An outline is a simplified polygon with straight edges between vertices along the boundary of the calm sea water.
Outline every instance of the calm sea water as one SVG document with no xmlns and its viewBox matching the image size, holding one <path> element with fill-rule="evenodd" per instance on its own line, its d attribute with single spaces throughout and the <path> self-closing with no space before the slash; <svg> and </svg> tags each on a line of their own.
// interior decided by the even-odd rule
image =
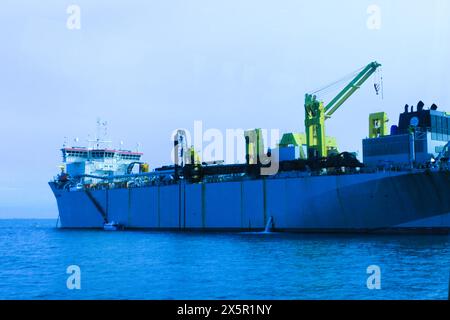
<svg viewBox="0 0 450 320">
<path fill-rule="evenodd" d="M 450 263 L 450 236 L 426 235 L 411 236 L 319 235 L 233 233 L 120 232 L 55 230 L 55 220 L 0 220 L 0 299 L 443 299 L 447 299 Z M 78 265 L 81 270 L 81 290 L 68 290 L 66 284 L 67 277 L 66 270 L 69 265 Z M 366 268 L 370 265 L 378 265 L 381 270 L 381 290 L 369 290 L 366 284 L 368 276 Z"/>
</svg>

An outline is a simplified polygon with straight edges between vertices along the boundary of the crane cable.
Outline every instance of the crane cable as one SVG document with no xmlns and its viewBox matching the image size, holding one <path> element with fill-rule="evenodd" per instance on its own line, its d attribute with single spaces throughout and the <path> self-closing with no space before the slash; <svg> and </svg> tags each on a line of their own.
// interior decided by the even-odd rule
<svg viewBox="0 0 450 320">
<path fill-rule="evenodd" d="M 325 92 L 325 91 L 328 92 L 327 89 L 329 89 L 343 82 L 352 78 L 353 78 L 365 68 L 363 67 L 347 75 L 342 78 L 323 87 L 315 90 L 310 94 L 316 95 L 314 94 Z"/>
<path fill-rule="evenodd" d="M 383 101 L 384 99 L 384 89 L 383 76 L 382 69 L 380 69 L 381 81 L 381 97 Z"/>
<path fill-rule="evenodd" d="M 384 90 L 383 77 L 382 70 L 381 68 L 377 70 L 375 75 L 374 78 L 374 88 L 376 92 L 377 95 L 380 95 L 381 92 L 381 99 L 384 100 Z"/>
</svg>

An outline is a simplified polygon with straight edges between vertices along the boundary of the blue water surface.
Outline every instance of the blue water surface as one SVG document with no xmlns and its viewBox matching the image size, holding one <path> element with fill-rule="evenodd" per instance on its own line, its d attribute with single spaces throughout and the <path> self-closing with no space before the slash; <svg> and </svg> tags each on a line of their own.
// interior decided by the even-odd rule
<svg viewBox="0 0 450 320">
<path fill-rule="evenodd" d="M 289 234 L 225 233 L 199 233 L 132 231 L 119 232 L 62 230 L 55 228 L 56 220 L 0 220 L 0 299 L 447 299 L 450 263 L 450 239 L 448 235 L 311 235 Z M 367 286 L 367 267 L 375 264 L 381 269 L 381 290 L 369 290 Z M 69 290 L 66 283 L 69 276 L 66 272 L 69 265 L 78 265 L 81 271 L 81 290 Z"/>
</svg>

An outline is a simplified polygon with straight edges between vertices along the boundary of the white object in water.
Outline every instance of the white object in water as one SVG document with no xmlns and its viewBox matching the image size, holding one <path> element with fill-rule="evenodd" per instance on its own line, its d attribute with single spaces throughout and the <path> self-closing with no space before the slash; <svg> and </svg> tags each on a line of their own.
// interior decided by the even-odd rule
<svg viewBox="0 0 450 320">
<path fill-rule="evenodd" d="M 270 233 L 273 229 L 273 218 L 271 215 L 267 223 L 265 228 L 264 233 Z"/>
<path fill-rule="evenodd" d="M 107 231 L 115 231 L 123 229 L 123 226 L 117 222 L 111 221 L 112 222 L 105 223 L 104 226 L 104 230 Z"/>
</svg>

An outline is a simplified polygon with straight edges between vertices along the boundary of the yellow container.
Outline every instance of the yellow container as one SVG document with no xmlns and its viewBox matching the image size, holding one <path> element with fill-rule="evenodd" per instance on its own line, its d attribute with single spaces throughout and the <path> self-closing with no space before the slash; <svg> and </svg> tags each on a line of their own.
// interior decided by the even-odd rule
<svg viewBox="0 0 450 320">
<path fill-rule="evenodd" d="M 148 173 L 149 171 L 149 164 L 147 163 L 142 163 L 144 164 L 140 164 L 140 172 L 143 173 Z"/>
</svg>

